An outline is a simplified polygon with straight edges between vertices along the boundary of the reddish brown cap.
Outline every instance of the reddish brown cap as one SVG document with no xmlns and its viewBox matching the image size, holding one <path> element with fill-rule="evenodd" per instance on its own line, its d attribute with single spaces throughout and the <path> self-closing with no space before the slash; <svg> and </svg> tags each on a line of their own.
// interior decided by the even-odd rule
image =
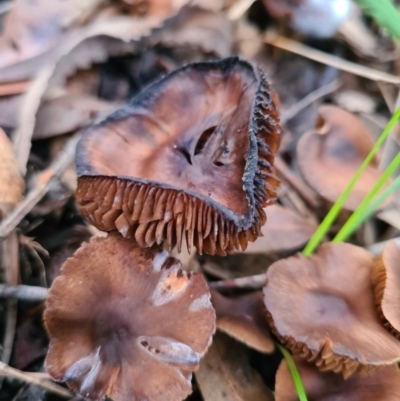
<svg viewBox="0 0 400 401">
<path fill-rule="evenodd" d="M 372 282 L 374 290 L 375 301 L 379 314 L 384 325 L 390 332 L 400 339 L 400 296 L 399 292 L 400 288 L 400 251 L 395 242 L 389 242 L 386 246 L 382 254 L 375 261 L 372 276 Z"/>
<path fill-rule="evenodd" d="M 46 369 L 55 380 L 64 381 L 80 395 L 89 400 L 97 400 L 107 396 L 116 401 L 140 400 L 157 401 L 174 401 L 184 399 L 191 391 L 191 373 L 197 368 L 200 358 L 210 345 L 211 337 L 215 330 L 215 313 L 211 305 L 207 284 L 202 276 L 182 271 L 179 261 L 168 256 L 167 252 L 152 248 L 142 249 L 115 232 L 106 238 L 94 237 L 65 262 L 60 275 L 54 282 L 49 294 L 44 319 L 50 339 L 50 346 L 46 361 Z"/>
<path fill-rule="evenodd" d="M 216 312 L 217 320 L 217 328 L 234 338 L 252 348 L 264 353 L 272 353 L 275 348 L 268 325 L 265 319 L 265 309 L 262 292 L 258 291 L 236 297 L 226 297 L 222 295 L 217 291 L 211 289 L 211 300 Z"/>
<path fill-rule="evenodd" d="M 400 373 L 399 368 L 395 365 L 381 367 L 374 372 L 367 375 L 354 375 L 345 381 L 342 376 L 331 372 L 320 372 L 315 366 L 308 363 L 300 358 L 295 356 L 294 361 L 309 401 L 398 401 L 400 398 Z M 289 370 L 285 361 L 282 361 L 279 367 L 276 375 L 275 390 L 275 401 L 298 401 L 298 396 L 293 383 Z"/>
<path fill-rule="evenodd" d="M 371 255 L 361 248 L 352 245 L 339 243 L 327 243 L 322 245 L 314 255 L 306 258 L 300 254 L 290 258 L 282 259 L 270 266 L 267 272 L 267 283 L 264 289 L 264 300 L 268 311 L 267 316 L 271 327 L 279 339 L 293 352 L 310 361 L 314 361 L 320 370 L 331 370 L 342 373 L 346 378 L 356 371 L 361 372 L 370 370 L 375 366 L 391 364 L 400 359 L 400 343 L 381 325 L 375 310 L 370 278 L 374 261 Z"/>
<path fill-rule="evenodd" d="M 275 96 L 261 70 L 233 56 L 224 60 L 191 64 L 172 73 L 145 90 L 132 101 L 130 105 L 118 111 L 101 123 L 91 128 L 83 137 L 78 146 L 76 162 L 78 177 L 77 201 L 81 204 L 82 214 L 99 229 L 108 231 L 116 228 L 124 237 L 134 237 L 140 246 L 146 247 L 166 240 L 170 248 L 178 245 L 178 251 L 185 236 L 189 251 L 194 243 L 199 252 L 224 255 L 240 248 L 245 249 L 248 242 L 256 239 L 266 218 L 263 208 L 274 198 L 277 184 L 273 168 L 274 155 L 278 148 L 280 129 Z"/>
<path fill-rule="evenodd" d="M 317 129 L 304 134 L 298 143 L 297 152 L 297 160 L 300 172 L 308 184 L 323 197 L 330 201 L 335 202 L 352 178 L 374 145 L 374 140 L 366 128 L 351 114 L 334 106 L 323 105 L 319 109 L 319 120 Z M 344 203 L 344 207 L 350 211 L 355 209 L 377 181 L 381 174 L 377 167 L 379 162 L 374 158 L 357 181 L 350 194 Z"/>
</svg>

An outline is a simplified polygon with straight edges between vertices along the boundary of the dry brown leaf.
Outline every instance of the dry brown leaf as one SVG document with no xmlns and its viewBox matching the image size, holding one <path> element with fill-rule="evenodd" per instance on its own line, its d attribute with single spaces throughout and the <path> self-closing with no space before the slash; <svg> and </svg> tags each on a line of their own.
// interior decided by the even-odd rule
<svg viewBox="0 0 400 401">
<path fill-rule="evenodd" d="M 90 0 L 86 1 L 76 0 L 38 0 L 34 2 L 27 0 L 15 0 L 13 6 L 6 19 L 2 36 L 0 38 L 0 68 L 6 67 L 39 56 L 54 47 L 59 39 L 65 32 L 65 30 L 78 23 L 81 23 L 88 19 L 93 12 L 106 1 L 104 0 Z"/>
<path fill-rule="evenodd" d="M 306 243 L 311 237 L 317 227 L 315 223 L 306 220 L 291 210 L 276 204 L 267 208 L 268 215 L 267 222 L 262 229 L 263 236 L 258 238 L 255 242 L 249 244 L 245 253 L 262 253 L 279 252 L 291 250 L 298 248 Z"/>
<path fill-rule="evenodd" d="M 40 107 L 37 116 L 33 139 L 41 139 L 59 135 L 75 131 L 89 125 L 96 119 L 104 117 L 116 109 L 119 106 L 93 97 L 66 94 L 44 102 Z"/>
<path fill-rule="evenodd" d="M 217 333 L 213 339 L 213 343 L 205 356 L 201 361 L 199 369 L 195 374 L 196 380 L 200 388 L 204 401 L 247 401 L 251 400 L 264 401 L 273 401 L 274 398 L 271 391 L 266 387 L 258 373 L 252 369 L 246 356 L 245 347 L 222 333 Z"/>
<path fill-rule="evenodd" d="M 127 42 L 138 39 L 150 33 L 151 30 L 162 24 L 163 18 L 155 17 L 151 17 L 139 19 L 133 19 L 129 17 L 120 17 L 116 16 L 105 20 L 98 21 L 84 28 L 78 29 L 73 32 L 61 42 L 53 52 L 47 63 L 42 69 L 40 73 L 34 81 L 25 96 L 20 111 L 20 124 L 13 136 L 13 140 L 14 146 L 17 151 L 18 166 L 21 172 L 25 174 L 27 162 L 31 146 L 31 140 L 33 133 L 36 120 L 36 115 L 41 103 L 41 100 L 49 85 L 50 81 L 60 64 L 66 66 L 66 60 L 72 51 L 85 41 L 91 38 L 101 36 L 105 36 Z"/>
<path fill-rule="evenodd" d="M 24 190 L 24 183 L 19 173 L 16 160 L 12 146 L 7 136 L 4 131 L 0 129 L 0 214 L 9 212 L 11 208 L 17 204 L 21 198 Z"/>
</svg>

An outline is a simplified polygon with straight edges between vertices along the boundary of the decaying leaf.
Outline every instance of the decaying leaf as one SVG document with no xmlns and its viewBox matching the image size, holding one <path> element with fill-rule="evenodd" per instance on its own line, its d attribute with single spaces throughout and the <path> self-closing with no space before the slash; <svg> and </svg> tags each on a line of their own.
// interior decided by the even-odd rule
<svg viewBox="0 0 400 401">
<path fill-rule="evenodd" d="M 12 146 L 5 132 L 0 127 L 0 214 L 5 214 L 20 201 L 24 190 L 24 183 L 19 173 L 17 163 Z"/>
<path fill-rule="evenodd" d="M 397 401 L 400 397 L 400 369 L 395 365 L 386 366 L 380 368 L 374 372 L 367 375 L 354 375 L 345 381 L 341 375 L 330 372 L 321 372 L 313 365 L 308 363 L 295 355 L 294 360 L 309 401 Z M 275 401 L 298 401 L 298 394 L 294 387 L 293 381 L 286 363 L 283 359 L 276 374 L 275 395 Z"/>
<path fill-rule="evenodd" d="M 306 220 L 291 210 L 276 204 L 268 207 L 268 223 L 262 227 L 262 232 L 263 236 L 253 243 L 249 244 L 245 252 L 246 254 L 251 253 L 266 253 L 287 251 L 299 248 L 309 240 L 317 228 L 315 223 Z"/>
<path fill-rule="evenodd" d="M 258 373 L 252 369 L 246 356 L 245 347 L 222 333 L 218 333 L 214 336 L 213 343 L 205 356 L 201 361 L 199 369 L 195 374 L 196 380 L 200 388 L 204 401 L 247 401 L 251 400 L 264 401 L 273 401 L 274 398 L 271 391 L 266 387 Z"/>
<path fill-rule="evenodd" d="M 271 335 L 265 316 L 265 306 L 263 300 L 262 292 L 258 291 L 237 297 L 225 297 L 215 290 L 211 290 L 211 301 L 216 312 L 217 318 L 217 328 L 230 336 L 252 348 L 264 353 L 272 353 L 275 347 Z"/>
</svg>

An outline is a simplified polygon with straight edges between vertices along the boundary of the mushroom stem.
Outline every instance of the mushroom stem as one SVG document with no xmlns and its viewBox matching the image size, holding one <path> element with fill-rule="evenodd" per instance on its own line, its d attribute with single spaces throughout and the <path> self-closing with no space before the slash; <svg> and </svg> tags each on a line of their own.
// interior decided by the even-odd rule
<svg viewBox="0 0 400 401">
<path fill-rule="evenodd" d="M 266 274 L 259 274 L 257 275 L 237 278 L 212 282 L 208 283 L 210 288 L 216 290 L 227 290 L 239 288 L 242 289 L 260 289 L 264 287 L 266 280 Z"/>
</svg>

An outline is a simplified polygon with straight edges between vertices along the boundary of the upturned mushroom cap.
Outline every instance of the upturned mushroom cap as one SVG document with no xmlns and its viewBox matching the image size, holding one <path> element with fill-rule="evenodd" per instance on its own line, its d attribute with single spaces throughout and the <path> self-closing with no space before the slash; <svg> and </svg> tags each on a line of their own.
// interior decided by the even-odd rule
<svg viewBox="0 0 400 401">
<path fill-rule="evenodd" d="M 306 132 L 300 140 L 297 147 L 297 160 L 300 172 L 308 184 L 323 197 L 331 202 L 335 202 L 347 185 L 374 145 L 374 140 L 366 128 L 351 114 L 334 106 L 323 105 L 319 109 L 319 124 L 323 124 L 314 131 Z M 374 158 L 357 181 L 350 194 L 344 203 L 344 207 L 349 210 L 354 210 L 371 189 L 382 173 L 378 168 L 378 160 Z"/>
<path fill-rule="evenodd" d="M 216 312 L 217 320 L 217 328 L 232 337 L 252 348 L 264 353 L 272 353 L 275 348 L 268 325 L 265 319 L 265 309 L 262 292 L 258 291 L 236 297 L 229 298 L 222 295 L 216 290 L 211 290 L 211 301 Z"/>
<path fill-rule="evenodd" d="M 367 375 L 354 375 L 350 378 L 345 380 L 339 375 L 332 372 L 320 372 L 315 366 L 310 364 L 298 357 L 294 357 L 294 361 L 305 389 L 308 401 L 398 401 L 400 398 L 400 369 L 395 365 L 381 367 L 374 372 Z M 289 370 L 285 361 L 282 361 L 279 367 L 276 375 L 275 390 L 275 401 L 298 401 L 298 396 L 293 384 Z"/>
<path fill-rule="evenodd" d="M 400 288 L 400 251 L 395 242 L 389 242 L 386 246 L 383 252 L 375 261 L 372 276 L 372 282 L 374 290 L 375 302 L 381 320 L 386 328 L 396 337 L 400 338 L 400 296 L 399 292 Z"/>
<path fill-rule="evenodd" d="M 46 361 L 46 369 L 55 380 L 64 381 L 81 396 L 89 400 L 99 400 L 106 396 L 116 401 L 140 400 L 157 401 L 174 401 L 184 399 L 191 391 L 191 374 L 197 368 L 200 358 L 210 345 L 211 337 L 215 330 L 215 313 L 210 302 L 210 296 L 205 279 L 201 275 L 182 272 L 179 261 L 168 256 L 167 252 L 152 248 L 141 249 L 115 232 L 104 238 L 94 238 L 83 246 L 65 262 L 60 275 L 54 282 L 49 294 L 44 319 L 50 339 L 50 346 Z"/>
<path fill-rule="evenodd" d="M 134 237 L 140 246 L 147 247 L 166 240 L 170 249 L 177 245 L 179 251 L 184 237 L 190 252 L 193 243 L 199 252 L 224 255 L 240 248 L 245 249 L 248 242 L 256 239 L 267 218 L 263 209 L 275 196 L 275 189 L 278 182 L 274 176 L 273 162 L 280 140 L 280 129 L 275 96 L 261 70 L 233 56 L 224 60 L 191 64 L 172 73 L 146 89 L 127 106 L 93 127 L 84 135 L 78 146 L 76 161 L 78 177 L 77 202 L 81 204 L 82 214 L 99 229 L 107 231 L 116 229 L 125 237 Z"/>
<path fill-rule="evenodd" d="M 370 279 L 374 260 L 371 255 L 361 248 L 349 244 L 327 243 L 322 245 L 314 255 L 306 257 L 299 254 L 293 257 L 282 259 L 270 266 L 267 272 L 267 283 L 264 289 L 264 301 L 268 312 L 267 318 L 274 333 L 291 351 L 310 361 L 314 361 L 320 370 L 331 370 L 342 373 L 345 378 L 356 372 L 372 370 L 375 366 L 391 364 L 400 359 L 400 343 L 381 325 L 375 309 Z"/>
</svg>

